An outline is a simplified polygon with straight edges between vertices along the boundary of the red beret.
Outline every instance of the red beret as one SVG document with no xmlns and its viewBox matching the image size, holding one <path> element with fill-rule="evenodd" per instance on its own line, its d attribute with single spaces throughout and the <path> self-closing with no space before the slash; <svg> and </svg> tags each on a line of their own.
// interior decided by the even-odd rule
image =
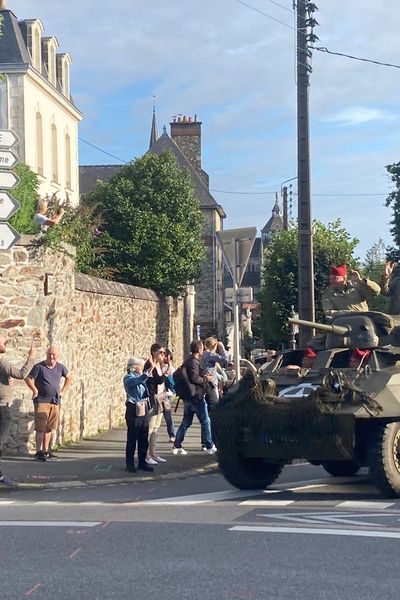
<svg viewBox="0 0 400 600">
<path fill-rule="evenodd" d="M 303 357 L 311 358 L 315 358 L 317 355 L 312 348 L 308 347 L 307 346 L 304 350 Z"/>
<path fill-rule="evenodd" d="M 346 265 L 343 265 L 339 266 L 332 266 L 330 270 L 330 274 L 334 276 L 339 276 L 346 277 L 347 275 L 347 269 Z"/>
</svg>

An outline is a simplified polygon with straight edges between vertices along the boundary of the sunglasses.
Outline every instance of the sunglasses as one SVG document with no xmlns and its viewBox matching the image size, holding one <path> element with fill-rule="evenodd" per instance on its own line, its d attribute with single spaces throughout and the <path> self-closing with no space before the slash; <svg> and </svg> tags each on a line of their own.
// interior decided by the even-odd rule
<svg viewBox="0 0 400 600">
<path fill-rule="evenodd" d="M 165 351 L 161 350 L 160 349 L 159 354 L 165 354 Z"/>
</svg>

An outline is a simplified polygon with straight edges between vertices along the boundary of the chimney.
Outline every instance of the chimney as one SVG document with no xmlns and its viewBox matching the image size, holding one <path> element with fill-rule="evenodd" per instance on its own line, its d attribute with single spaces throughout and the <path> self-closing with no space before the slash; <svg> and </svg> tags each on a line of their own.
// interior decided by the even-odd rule
<svg viewBox="0 0 400 600">
<path fill-rule="evenodd" d="M 6 0 L 0 0 L 0 10 L 6 10 L 6 6 L 7 4 Z"/>
<path fill-rule="evenodd" d="M 202 171 L 201 166 L 201 122 L 197 120 L 197 114 L 194 118 L 185 116 L 178 115 L 177 118 L 173 116 L 173 120 L 170 124 L 171 130 L 171 137 L 198 173 L 201 174 Z"/>
</svg>

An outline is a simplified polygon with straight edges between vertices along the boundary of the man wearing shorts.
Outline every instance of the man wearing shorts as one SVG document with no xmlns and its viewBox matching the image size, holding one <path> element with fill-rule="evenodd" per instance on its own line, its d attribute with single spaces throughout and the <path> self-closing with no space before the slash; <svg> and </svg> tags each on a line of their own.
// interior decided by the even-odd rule
<svg viewBox="0 0 400 600">
<path fill-rule="evenodd" d="M 33 394 L 35 418 L 36 446 L 35 460 L 46 462 L 46 457 L 50 457 L 49 447 L 53 430 L 57 429 L 59 418 L 59 406 L 61 398 L 71 384 L 72 378 L 68 373 L 68 369 L 62 364 L 57 362 L 59 353 L 55 346 L 51 346 L 47 351 L 46 360 L 36 364 L 25 381 Z M 64 378 L 63 386 L 60 390 L 60 383 L 62 378 Z"/>
</svg>

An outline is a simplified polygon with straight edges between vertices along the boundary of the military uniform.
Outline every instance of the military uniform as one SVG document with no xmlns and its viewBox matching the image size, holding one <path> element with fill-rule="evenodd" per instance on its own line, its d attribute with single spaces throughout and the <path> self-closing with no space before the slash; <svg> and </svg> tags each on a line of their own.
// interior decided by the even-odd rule
<svg viewBox="0 0 400 600">
<path fill-rule="evenodd" d="M 389 305 L 388 310 L 389 314 L 394 315 L 400 314 L 400 267 L 396 267 L 392 274 L 388 276 L 384 274 L 381 279 L 381 294 L 389 297 Z"/>
<path fill-rule="evenodd" d="M 330 286 L 325 290 L 322 296 L 322 305 L 325 316 L 332 316 L 335 312 L 348 311 L 355 311 L 360 312 L 369 310 L 367 300 L 379 295 L 381 290 L 380 286 L 376 283 L 364 277 L 361 281 L 353 286 L 348 284 L 342 290 L 336 289 Z"/>
</svg>

